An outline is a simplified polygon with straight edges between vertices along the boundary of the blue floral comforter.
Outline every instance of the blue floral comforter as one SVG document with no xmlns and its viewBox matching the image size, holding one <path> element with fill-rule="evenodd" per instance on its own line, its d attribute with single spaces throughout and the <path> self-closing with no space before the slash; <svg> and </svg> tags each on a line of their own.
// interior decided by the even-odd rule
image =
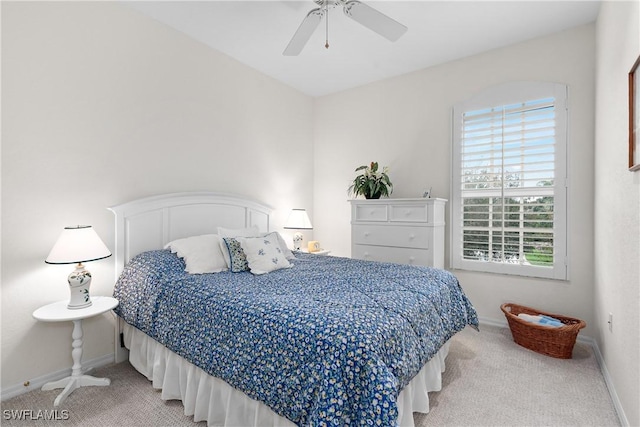
<svg viewBox="0 0 640 427">
<path fill-rule="evenodd" d="M 294 267 L 255 277 L 250 272 L 195 275 L 185 274 L 183 261 L 165 249 L 142 253 L 129 261 L 115 287 L 114 296 L 121 302 L 116 311 L 125 321 L 144 332 L 190 362 L 272 408 L 275 412 L 299 425 L 396 425 L 398 412 L 396 401 L 400 392 L 447 340 L 467 325 L 478 326 L 476 312 L 453 275 L 442 270 L 297 253 Z"/>
</svg>

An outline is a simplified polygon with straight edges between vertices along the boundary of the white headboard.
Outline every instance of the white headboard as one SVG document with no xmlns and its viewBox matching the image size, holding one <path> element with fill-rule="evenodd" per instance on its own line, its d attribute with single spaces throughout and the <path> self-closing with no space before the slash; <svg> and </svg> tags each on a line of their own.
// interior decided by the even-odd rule
<svg viewBox="0 0 640 427">
<path fill-rule="evenodd" d="M 163 248 L 168 242 L 180 238 L 203 234 L 217 233 L 217 227 L 242 228 L 257 225 L 262 232 L 269 232 L 269 216 L 272 208 L 258 202 L 232 194 L 209 192 L 187 192 L 154 196 L 132 201 L 109 208 L 115 215 L 115 255 L 116 269 L 115 274 L 117 280 L 127 262 L 134 256 L 145 251 Z"/>
</svg>

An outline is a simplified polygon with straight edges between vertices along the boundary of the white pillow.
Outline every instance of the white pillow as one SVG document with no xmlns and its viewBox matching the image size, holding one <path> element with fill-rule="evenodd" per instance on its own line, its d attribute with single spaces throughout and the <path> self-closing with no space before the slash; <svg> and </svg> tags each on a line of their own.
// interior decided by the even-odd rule
<svg viewBox="0 0 640 427">
<path fill-rule="evenodd" d="M 192 274 L 215 273 L 228 270 L 228 268 L 220 247 L 220 237 L 214 234 L 209 234 L 205 235 L 195 236 L 175 240 L 165 245 L 165 249 L 170 248 L 171 252 L 175 253 L 185 261 L 186 265 L 185 271 Z"/>
<path fill-rule="evenodd" d="M 264 274 L 273 271 L 284 268 L 290 268 L 291 265 L 286 258 L 284 252 L 281 248 L 277 233 L 273 232 L 261 237 L 250 238 L 236 237 L 240 244 L 246 256 L 247 262 L 251 273 L 258 275 Z"/>
<path fill-rule="evenodd" d="M 232 229 L 220 227 L 217 228 L 219 237 L 219 247 L 223 255 L 226 264 L 226 268 L 231 268 L 231 262 L 230 258 L 229 251 L 223 239 L 223 238 L 228 237 L 256 237 L 260 236 L 259 226 L 255 225 L 248 228 Z"/>
<path fill-rule="evenodd" d="M 296 259 L 292 252 L 288 247 L 284 239 L 280 233 L 276 232 L 273 233 L 277 234 L 278 240 L 280 247 L 284 253 L 287 260 L 291 260 Z M 270 233 L 268 233 L 263 234 L 266 235 Z"/>
</svg>

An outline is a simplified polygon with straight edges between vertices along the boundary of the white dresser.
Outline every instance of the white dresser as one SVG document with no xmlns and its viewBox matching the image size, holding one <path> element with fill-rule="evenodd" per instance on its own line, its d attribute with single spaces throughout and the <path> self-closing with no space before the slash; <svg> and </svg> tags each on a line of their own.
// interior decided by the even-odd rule
<svg viewBox="0 0 640 427">
<path fill-rule="evenodd" d="M 414 199 L 381 199 L 375 200 L 357 199 L 351 200 L 351 257 L 358 259 L 380 261 L 444 268 L 445 207 L 447 200 L 435 198 L 418 198 Z"/>
</svg>

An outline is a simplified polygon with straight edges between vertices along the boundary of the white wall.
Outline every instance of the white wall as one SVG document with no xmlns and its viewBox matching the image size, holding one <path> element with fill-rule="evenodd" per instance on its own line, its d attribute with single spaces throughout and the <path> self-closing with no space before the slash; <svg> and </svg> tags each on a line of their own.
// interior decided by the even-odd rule
<svg viewBox="0 0 640 427">
<path fill-rule="evenodd" d="M 482 318 L 505 322 L 499 307 L 501 303 L 509 301 L 584 319 L 590 326 L 593 320 L 593 271 L 594 53 L 594 25 L 590 24 L 546 37 L 533 40 L 317 99 L 315 103 L 314 138 L 315 178 L 314 182 L 315 238 L 336 255 L 350 256 L 350 214 L 346 191 L 355 174 L 354 169 L 373 160 L 390 167 L 390 176 L 395 188 L 392 197 L 420 197 L 425 188 L 433 187 L 433 196 L 450 199 L 450 181 L 451 117 L 453 105 L 492 85 L 516 80 L 530 80 L 560 82 L 568 85 L 570 100 L 569 133 L 570 212 L 569 241 L 571 249 L 571 280 L 567 282 L 455 271 Z M 450 240 L 447 227 L 447 249 Z M 593 333 L 589 325 L 586 334 Z"/>
<path fill-rule="evenodd" d="M 92 224 L 109 248 L 114 249 L 114 218 L 105 208 L 144 196 L 177 191 L 223 191 L 243 194 L 274 207 L 273 225 L 279 229 L 291 207 L 312 207 L 312 187 L 307 175 L 312 168 L 312 99 L 115 2 L 2 2 L 2 389 L 71 366 L 71 323 L 45 324 L 36 322 L 30 314 L 39 306 L 69 297 L 66 278 L 73 266 L 51 266 L 43 263 L 64 225 Z M 109 314 L 85 322 L 85 360 L 113 353 L 113 323 Z M 86 265 L 94 277 L 92 294 L 111 295 L 115 270 L 112 258 Z M 291 153 L 296 153 L 296 162 L 291 162 Z"/>
<path fill-rule="evenodd" d="M 640 54 L 640 3 L 636 0 L 624 2 L 603 2 L 597 22 L 596 102 L 595 163 L 595 238 L 596 256 L 594 261 L 595 271 L 595 309 L 594 320 L 597 327 L 596 339 L 630 426 L 640 426 L 640 187 L 640 172 L 627 171 L 628 157 L 628 91 L 627 76 L 632 66 Z M 609 312 L 613 314 L 613 329 L 609 331 L 607 324 Z"/>
</svg>

